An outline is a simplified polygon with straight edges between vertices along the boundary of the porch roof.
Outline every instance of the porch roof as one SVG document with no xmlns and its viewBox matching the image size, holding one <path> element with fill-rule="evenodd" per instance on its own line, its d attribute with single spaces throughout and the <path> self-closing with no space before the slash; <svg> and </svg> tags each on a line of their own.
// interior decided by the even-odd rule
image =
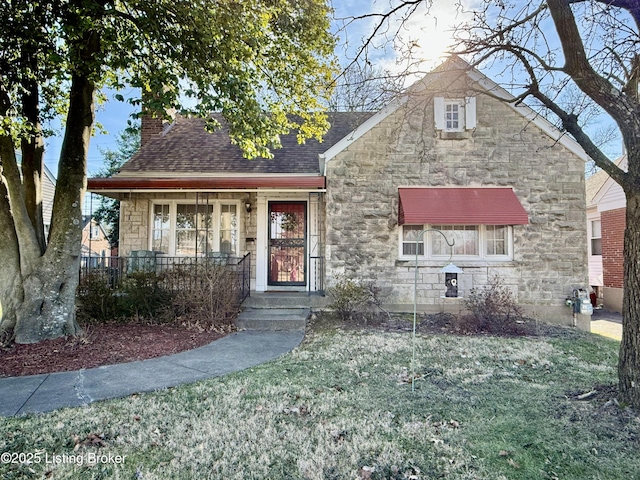
<svg viewBox="0 0 640 480">
<path fill-rule="evenodd" d="M 135 190 L 149 191 L 154 190 L 211 190 L 218 189 L 239 190 L 265 188 L 310 189 L 325 189 L 325 176 L 302 175 L 300 176 L 234 176 L 212 177 L 174 177 L 170 178 L 128 177 L 94 178 L 88 179 L 88 190 L 94 192 L 127 192 Z"/>
<path fill-rule="evenodd" d="M 472 225 L 521 225 L 528 224 L 528 215 L 515 194 L 512 188 L 492 187 L 480 188 L 466 187 L 427 187 L 423 188 L 399 188 L 399 224 Z"/>
</svg>

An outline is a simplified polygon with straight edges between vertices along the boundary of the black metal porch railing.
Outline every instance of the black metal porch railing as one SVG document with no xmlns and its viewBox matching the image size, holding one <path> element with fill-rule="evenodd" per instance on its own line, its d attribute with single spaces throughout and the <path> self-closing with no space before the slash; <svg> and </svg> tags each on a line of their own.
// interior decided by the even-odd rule
<svg viewBox="0 0 640 480">
<path fill-rule="evenodd" d="M 215 268 L 224 267 L 227 272 L 233 272 L 236 284 L 232 286 L 237 289 L 240 303 L 250 295 L 251 257 L 250 252 L 242 257 L 230 256 L 226 254 L 214 253 L 206 257 L 173 257 L 161 256 L 149 251 L 137 251 L 126 257 L 82 257 L 80 272 L 80 281 L 91 275 L 92 279 L 100 282 L 115 290 L 121 287 L 123 282 L 133 274 L 144 273 L 157 274 L 164 288 L 176 292 L 191 290 L 195 287 Z"/>
<path fill-rule="evenodd" d="M 240 302 L 243 302 L 246 298 L 250 296 L 251 263 L 251 256 L 250 252 L 241 258 L 238 262 L 234 264 L 238 280 L 239 288 L 239 294 Z"/>
</svg>

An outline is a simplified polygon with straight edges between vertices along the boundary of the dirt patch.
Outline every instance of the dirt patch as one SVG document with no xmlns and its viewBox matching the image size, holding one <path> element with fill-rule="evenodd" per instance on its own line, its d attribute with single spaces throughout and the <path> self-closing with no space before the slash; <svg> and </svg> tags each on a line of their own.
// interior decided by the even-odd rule
<svg viewBox="0 0 640 480">
<path fill-rule="evenodd" d="M 68 337 L 44 341 L 36 344 L 16 345 L 0 349 L 0 377 L 8 377 L 76 370 L 146 359 L 167 355 L 203 346 L 225 335 L 224 333 L 215 331 L 202 331 L 167 325 L 152 325 L 136 323 L 108 324 L 92 325 L 86 328 L 84 336 Z"/>
<path fill-rule="evenodd" d="M 618 385 L 613 384 L 597 385 L 587 391 L 568 391 L 565 397 L 572 401 L 565 403 L 559 400 L 556 418 L 565 418 L 568 425 L 579 423 L 591 425 L 591 433 L 596 437 L 608 439 L 620 439 L 627 443 L 631 449 L 637 449 L 640 439 L 640 417 L 636 411 L 619 403 L 617 399 L 619 395 Z"/>
<path fill-rule="evenodd" d="M 421 313 L 416 316 L 416 332 L 424 334 L 479 335 L 488 335 L 508 337 L 527 336 L 537 336 L 563 338 L 579 338 L 585 333 L 574 328 L 548 324 L 529 319 L 511 323 L 507 325 L 498 325 L 502 328 L 487 329 L 479 328 L 477 324 L 471 323 L 467 319 L 448 313 L 427 314 Z M 313 315 L 309 323 L 310 331 L 335 328 L 349 330 L 369 329 L 393 332 L 409 332 L 413 330 L 413 314 L 392 313 L 388 314 L 383 312 L 372 314 L 367 317 L 362 316 L 351 320 L 345 321 L 328 312 L 320 312 Z"/>
</svg>

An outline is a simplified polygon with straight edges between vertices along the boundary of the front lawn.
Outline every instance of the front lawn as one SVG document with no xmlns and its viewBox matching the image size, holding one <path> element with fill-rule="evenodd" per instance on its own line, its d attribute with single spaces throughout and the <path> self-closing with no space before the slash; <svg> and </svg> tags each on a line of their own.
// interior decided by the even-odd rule
<svg viewBox="0 0 640 480">
<path fill-rule="evenodd" d="M 276 361 L 233 375 L 154 393 L 41 415 L 0 420 L 0 452 L 38 454 L 39 464 L 0 464 L 4 479 L 20 478 L 263 479 L 615 479 L 640 478 L 640 418 L 613 402 L 618 343 L 593 335 L 576 333 L 548 337 L 502 338 L 483 336 L 418 335 L 415 391 L 410 387 L 412 336 L 405 332 L 327 329 L 311 334 L 300 348 Z M 91 452 L 99 454 L 101 462 L 86 464 Z"/>
</svg>

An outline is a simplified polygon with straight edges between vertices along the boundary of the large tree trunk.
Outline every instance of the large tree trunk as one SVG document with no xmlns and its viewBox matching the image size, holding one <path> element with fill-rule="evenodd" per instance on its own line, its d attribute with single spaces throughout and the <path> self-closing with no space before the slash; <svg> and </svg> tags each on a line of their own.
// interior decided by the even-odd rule
<svg viewBox="0 0 640 480">
<path fill-rule="evenodd" d="M 81 330 L 76 322 L 75 299 L 79 278 L 81 254 L 82 202 L 86 187 L 86 165 L 92 126 L 94 121 L 94 104 L 95 82 L 99 75 L 101 63 L 100 38 L 96 31 L 88 30 L 81 33 L 70 48 L 71 63 L 77 65 L 71 77 L 68 114 L 65 124 L 65 134 L 60 156 L 49 243 L 42 254 L 41 236 L 36 231 L 39 223 L 38 212 L 30 216 L 37 204 L 37 196 L 31 195 L 40 187 L 39 182 L 22 181 L 16 164 L 12 138 L 0 137 L 0 157 L 2 161 L 2 171 L 7 187 L 11 214 L 7 207 L 6 196 L 0 199 L 0 229 L 8 229 L 7 236 L 0 236 L 4 267 L 7 263 L 9 268 L 0 270 L 0 297 L 7 319 L 2 325 L 13 328 L 13 338 L 18 343 L 33 343 L 62 336 L 78 334 Z M 38 176 L 42 174 L 37 167 L 39 156 L 39 135 L 22 145 L 30 152 L 29 163 L 34 166 L 28 173 Z M 9 104 L 8 96 L 0 87 L 0 105 L 5 111 Z M 77 21 L 70 19 L 71 25 L 78 25 L 87 22 L 78 17 Z M 26 201 L 26 195 L 36 198 L 32 205 Z M 26 104 L 34 99 L 32 95 L 22 100 Z M 100 14 L 100 10 L 92 9 L 90 14 Z M 0 197 L 5 192 L 2 187 Z"/>
<path fill-rule="evenodd" d="M 24 189 L 25 204 L 29 217 L 34 228 L 37 241 L 43 254 L 46 247 L 46 240 L 44 236 L 44 231 L 42 197 L 42 181 L 44 142 L 40 120 L 40 96 L 37 82 L 34 78 L 30 77 L 23 81 L 22 103 L 25 116 L 33 126 L 33 134 L 27 139 L 22 139 L 21 145 L 22 149 L 22 173 Z M 37 57 L 30 50 L 23 52 L 23 63 L 29 66 L 34 71 L 38 70 Z"/>
<path fill-rule="evenodd" d="M 32 273 L 22 279 L 23 295 L 23 300 L 16 310 L 16 324 L 14 328 L 14 339 L 16 343 L 34 343 L 63 336 L 80 334 L 81 330 L 76 321 L 75 308 L 75 296 L 78 283 L 79 261 L 74 256 L 58 262 L 52 262 L 43 257 L 38 266 Z"/>
<path fill-rule="evenodd" d="M 0 343 L 11 340 L 16 322 L 16 309 L 22 302 L 23 294 L 20 270 L 18 245 L 16 234 L 10 212 L 8 194 L 4 184 L 0 180 L 0 251 L 3 252 L 2 267 L 0 273 L 0 302 L 1 306 L 0 323 Z"/>
<path fill-rule="evenodd" d="M 626 223 L 624 239 L 623 329 L 618 368 L 620 397 L 622 401 L 637 408 L 640 408 L 640 191 L 626 193 Z"/>
<path fill-rule="evenodd" d="M 16 161 L 13 140 L 6 136 L 0 136 L 0 155 L 4 180 L 0 192 L 0 250 L 2 254 L 2 268 L 0 272 L 0 299 L 3 309 L 3 317 L 0 323 L 4 341 L 10 331 L 11 338 L 18 343 L 30 343 L 80 332 L 75 316 L 75 299 L 80 261 L 81 231 L 81 203 L 85 185 L 86 160 L 93 117 L 93 83 L 84 78 L 75 76 L 72 80 L 69 112 L 59 171 L 61 178 L 57 185 L 52 231 L 56 231 L 44 254 L 28 211 L 25 192 Z M 0 98 L 3 108 L 7 105 L 5 92 L 0 90 Z"/>
<path fill-rule="evenodd" d="M 22 270 L 22 279 L 24 291 L 24 301 L 16 313 L 15 339 L 16 343 L 34 343 L 42 340 L 78 334 L 81 330 L 76 321 L 75 306 L 75 297 L 79 279 L 81 255 L 82 202 L 86 187 L 86 163 L 92 126 L 94 119 L 94 99 L 95 85 L 87 75 L 73 75 L 70 90 L 70 102 L 60 160 L 53 209 L 53 219 L 49 244 L 45 253 L 28 271 Z M 88 41 L 99 41 L 90 35 Z"/>
<path fill-rule="evenodd" d="M 75 293 L 78 281 L 81 235 L 81 201 L 84 191 L 84 167 L 90 127 L 85 125 L 86 114 L 81 122 L 70 122 L 80 126 L 71 129 L 69 135 L 88 132 L 80 135 L 80 156 L 70 156 L 80 163 L 81 169 L 70 160 L 61 160 L 61 165 L 66 165 L 67 175 L 56 195 L 58 199 L 58 219 L 54 220 L 58 233 L 43 256 L 41 252 L 37 236 L 28 215 L 11 139 L 7 137 L 0 137 L 0 157 L 2 161 L 2 172 L 9 189 L 0 182 L 0 250 L 2 254 L 2 268 L 0 272 L 0 299 L 3 309 L 3 317 L 0 322 L 1 340 L 13 339 L 18 343 L 32 343 L 65 335 L 77 334 L 80 330 L 75 319 Z M 92 96 L 92 90 L 82 88 L 83 96 Z M 93 107 L 89 107 L 90 119 Z M 77 138 L 69 144 L 78 143 Z M 63 153 L 70 150 L 63 148 Z"/>
</svg>

